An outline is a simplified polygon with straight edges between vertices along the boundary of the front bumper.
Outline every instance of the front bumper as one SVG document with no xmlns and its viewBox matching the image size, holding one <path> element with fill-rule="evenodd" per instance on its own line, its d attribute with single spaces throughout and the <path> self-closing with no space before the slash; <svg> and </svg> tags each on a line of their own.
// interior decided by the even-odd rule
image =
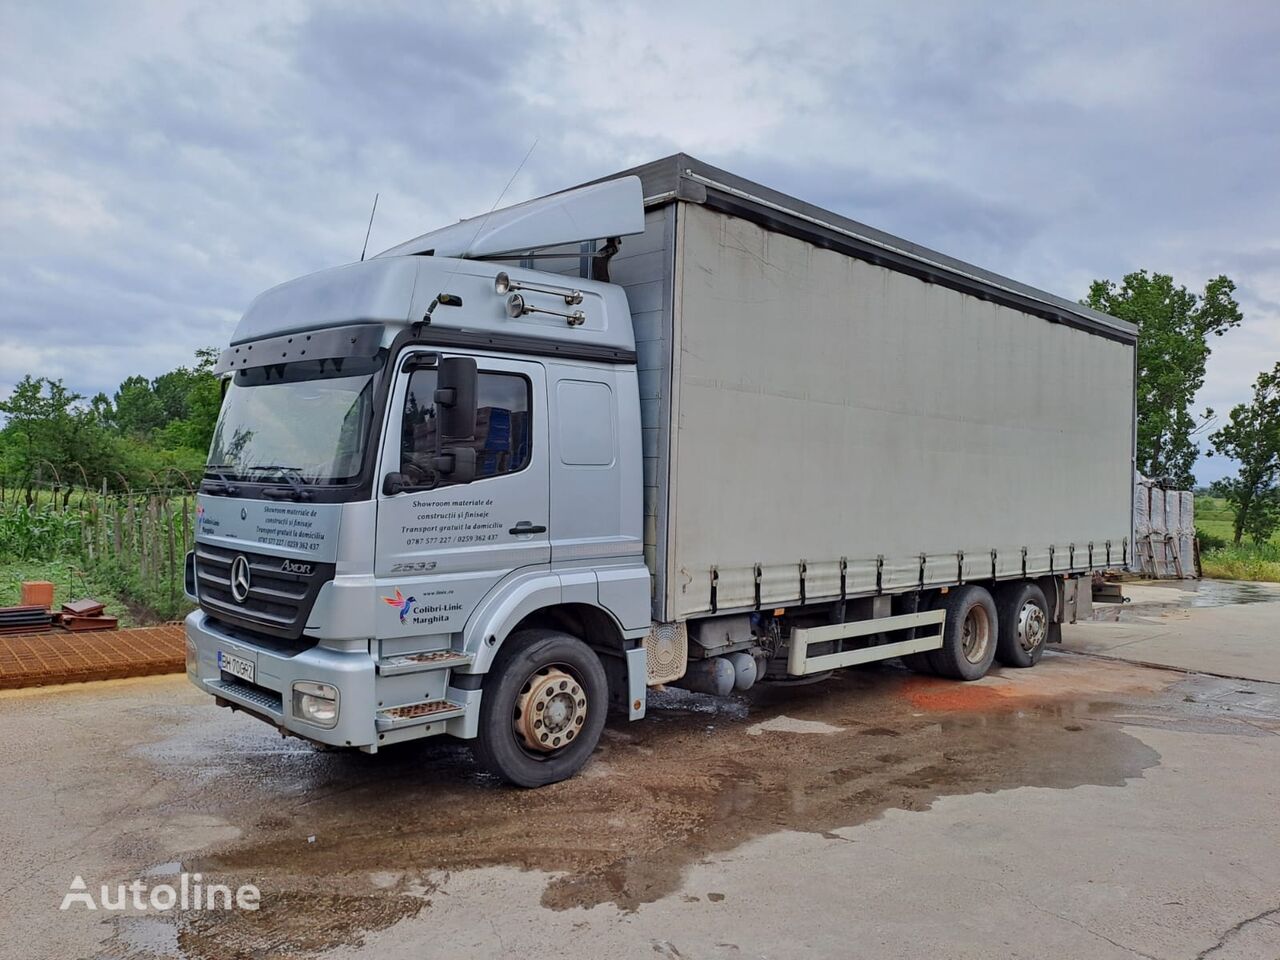
<svg viewBox="0 0 1280 960">
<path fill-rule="evenodd" d="M 320 743 L 338 746 L 367 747 L 377 743 L 376 723 L 375 660 L 366 652 L 340 652 L 317 646 L 289 656 L 234 637 L 198 608 L 186 617 L 185 630 L 188 644 L 194 648 L 194 663 L 188 662 L 188 677 L 200 689 L 297 736 Z M 292 687 L 295 680 L 331 684 L 339 690 L 339 710 L 336 725 L 326 729 L 292 715 Z M 219 651 L 254 663 L 254 684 L 249 684 L 218 670 Z"/>
</svg>

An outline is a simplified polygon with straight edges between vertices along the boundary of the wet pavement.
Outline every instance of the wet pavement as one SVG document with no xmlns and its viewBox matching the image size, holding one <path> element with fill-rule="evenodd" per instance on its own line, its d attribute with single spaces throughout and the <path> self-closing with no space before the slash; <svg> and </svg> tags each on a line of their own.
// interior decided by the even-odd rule
<svg viewBox="0 0 1280 960">
<path fill-rule="evenodd" d="M 1095 603 L 1091 620 L 1099 622 L 1144 622 L 1174 610 L 1193 609 L 1280 602 L 1280 583 L 1220 580 L 1172 580 L 1160 581 L 1122 582 L 1122 590 L 1126 598 L 1125 603 Z"/>
<path fill-rule="evenodd" d="M 1249 679 L 1280 683 L 1280 584 L 1206 580 L 1127 584 L 1123 588 L 1132 601 L 1124 604 L 1096 604 L 1093 622 L 1084 622 L 1064 630 L 1064 649 L 1148 666 L 1167 667 L 1231 678 Z"/>
<path fill-rule="evenodd" d="M 0 842 L 9 853 L 0 867 L 1 954 L 14 957 L 539 956 L 1039 956 L 1280 956 L 1280 791 L 1280 687 L 1051 652 L 1034 671 L 1004 670 L 972 685 L 919 677 L 891 665 L 843 672 L 822 684 L 765 687 L 725 702 L 676 690 L 654 694 L 646 722 L 612 721 L 592 764 L 575 780 L 531 792 L 502 787 L 478 770 L 465 746 L 438 741 L 367 755 L 318 751 L 245 717 L 217 709 L 176 676 L 0 696 L 0 722 L 9 735 L 8 777 L 0 785 Z M 263 892 L 259 911 L 126 915 L 56 909 L 75 874 L 90 885 L 176 875 L 181 870 L 233 886 L 252 881 Z M 1209 606 L 1210 619 L 1241 608 Z"/>
</svg>

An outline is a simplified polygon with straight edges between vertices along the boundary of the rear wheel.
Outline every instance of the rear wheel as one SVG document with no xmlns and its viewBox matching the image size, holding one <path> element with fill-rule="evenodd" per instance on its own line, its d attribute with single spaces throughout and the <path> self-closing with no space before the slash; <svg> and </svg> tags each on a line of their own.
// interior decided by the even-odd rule
<svg viewBox="0 0 1280 960">
<path fill-rule="evenodd" d="M 513 784 L 524 787 L 540 786 L 570 778 L 587 762 L 601 735 L 607 711 L 607 679 L 598 657 L 584 642 L 567 634 L 549 630 L 523 631 L 508 638 L 483 684 L 476 751 L 479 760 L 492 773 Z"/>
<path fill-rule="evenodd" d="M 1040 587 L 1033 583 L 1025 581 L 1006 585 L 998 593 L 997 605 L 999 629 L 997 656 L 1002 663 L 1011 667 L 1030 667 L 1036 664 L 1044 651 L 1049 629 L 1049 617 L 1046 599 Z"/>
<path fill-rule="evenodd" d="M 978 585 L 964 585 L 950 590 L 942 600 L 946 613 L 942 648 L 928 652 L 929 661 L 935 672 L 941 676 L 964 680 L 976 680 L 985 675 L 993 662 L 997 650 L 998 628 L 997 610 L 990 593 Z"/>
<path fill-rule="evenodd" d="M 935 673 L 929 658 L 928 652 L 919 652 L 903 655 L 901 659 L 904 665 L 913 672 L 927 675 Z"/>
</svg>

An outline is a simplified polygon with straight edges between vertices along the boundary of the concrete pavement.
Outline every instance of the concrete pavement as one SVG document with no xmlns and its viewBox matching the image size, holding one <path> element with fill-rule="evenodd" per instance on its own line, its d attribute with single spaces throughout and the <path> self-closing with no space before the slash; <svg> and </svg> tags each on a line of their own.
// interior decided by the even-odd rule
<svg viewBox="0 0 1280 960">
<path fill-rule="evenodd" d="M 1001 670 L 972 685 L 919 677 L 892 666 L 844 672 L 827 682 L 721 701 L 675 692 L 657 695 L 647 722 L 611 724 L 595 759 L 580 778 L 535 792 L 503 789 L 478 771 L 464 747 L 440 742 L 369 756 L 313 750 L 241 715 L 218 710 L 177 676 L 0 693 L 0 719 L 10 748 L 0 788 L 0 957 L 431 957 L 789 958 L 797 957 L 1280 958 L 1280 684 L 1199 676 L 1052 651 L 1035 670 Z M 171 878 L 181 871 L 262 890 L 260 911 L 124 914 L 57 909 L 76 874 L 90 885 Z M 1204 650 L 1244 642 L 1252 659 L 1267 652 L 1254 633 L 1270 625 L 1229 606 L 1196 609 Z M 1131 624 L 1099 623 L 1065 630 L 1070 646 Z"/>
<path fill-rule="evenodd" d="M 1094 621 L 1064 627 L 1064 650 L 1100 655 L 1133 662 L 1212 674 L 1280 683 L 1280 584 L 1260 584 L 1214 581 L 1176 581 L 1163 584 L 1125 584 L 1125 592 L 1134 602 L 1125 605 L 1097 604 Z"/>
</svg>

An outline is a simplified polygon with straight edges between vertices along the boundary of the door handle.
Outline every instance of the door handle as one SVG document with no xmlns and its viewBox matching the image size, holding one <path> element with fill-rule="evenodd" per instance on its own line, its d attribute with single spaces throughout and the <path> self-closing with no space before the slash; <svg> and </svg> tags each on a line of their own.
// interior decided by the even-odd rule
<svg viewBox="0 0 1280 960">
<path fill-rule="evenodd" d="M 528 521 L 519 521 L 517 525 L 509 529 L 509 533 L 513 535 L 544 533 L 548 531 L 546 525 L 535 525 Z"/>
</svg>

